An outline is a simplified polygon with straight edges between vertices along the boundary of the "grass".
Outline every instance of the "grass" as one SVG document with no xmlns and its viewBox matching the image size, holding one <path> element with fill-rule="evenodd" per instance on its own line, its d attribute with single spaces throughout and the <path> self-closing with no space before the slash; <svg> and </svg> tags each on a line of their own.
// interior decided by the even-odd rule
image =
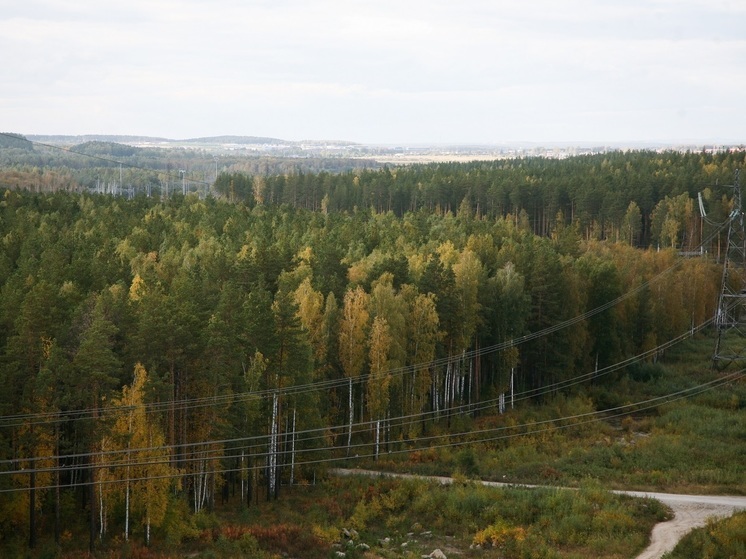
<svg viewBox="0 0 746 559">
<path fill-rule="evenodd" d="M 356 466 L 429 475 L 454 475 L 461 481 L 449 487 L 409 480 L 355 478 L 329 479 L 315 486 L 297 486 L 283 492 L 279 501 L 241 508 L 235 501 L 211 514 L 190 515 L 187 510 L 173 510 L 174 522 L 155 532 L 153 548 L 113 540 L 96 555 L 103 558 L 128 557 L 143 559 L 253 557 L 267 559 L 283 556 L 325 559 L 342 550 L 348 557 L 417 558 L 438 548 L 463 557 L 530 557 L 567 559 L 631 557 L 644 546 L 654 523 L 666 516 L 668 510 L 656 502 L 611 495 L 600 488 L 620 488 L 689 493 L 746 494 L 741 464 L 746 452 L 746 383 L 734 382 L 692 397 L 628 415 L 574 426 L 560 418 L 604 410 L 677 392 L 709 381 L 724 374 L 712 370 L 709 359 L 713 342 L 703 338 L 678 345 L 659 362 L 633 366 L 611 384 L 600 382 L 535 403 L 523 402 L 507 412 L 454 418 L 450 424 L 469 434 L 455 440 L 441 426 L 431 425 L 429 435 L 440 435 L 438 442 L 458 442 L 459 446 L 413 449 L 408 453 L 385 455 L 377 462 L 355 462 Z M 672 559 L 707 556 L 720 557 L 743 544 L 744 516 L 737 516 L 723 524 L 713 524 L 695 534 Z M 474 479 L 573 487 L 578 490 L 487 488 L 468 481 Z M 3 543 L 4 557 L 28 557 L 23 541 Z M 79 552 L 65 556 L 41 541 L 36 557 L 79 557 Z M 511 437 L 486 439 L 482 429 Z M 82 521 L 77 533 L 86 533 Z"/>
<path fill-rule="evenodd" d="M 655 523 L 669 517 L 668 509 L 656 501 L 613 495 L 594 483 L 586 483 L 577 490 L 509 488 L 485 487 L 462 478 L 460 482 L 449 485 L 411 479 L 352 477 L 330 478 L 319 486 L 293 489 L 277 502 L 265 503 L 249 512 L 243 528 L 222 518 L 219 532 L 212 532 L 213 542 L 224 540 L 237 541 L 246 533 L 251 533 L 262 552 L 286 554 L 291 557 L 327 557 L 342 549 L 351 559 L 364 557 L 369 547 L 378 557 L 417 558 L 438 548 L 463 557 L 497 558 L 501 557 L 562 559 L 601 558 L 615 559 L 632 556 L 646 545 L 649 533 Z M 275 537 L 273 546 L 259 536 L 263 531 L 286 532 L 287 537 Z M 300 540 L 299 526 L 317 540 Z"/>
<path fill-rule="evenodd" d="M 605 386 L 600 381 L 585 390 L 567 395 L 558 395 L 542 403 L 523 404 L 503 415 L 495 414 L 473 420 L 471 431 L 490 430 L 494 433 L 516 435 L 509 439 L 479 442 L 481 435 L 467 446 L 455 448 L 425 449 L 362 465 L 366 467 L 432 475 L 462 474 L 473 478 L 520 483 L 578 486 L 586 479 L 598 480 L 606 487 L 674 492 L 746 494 L 746 484 L 741 471 L 742 458 L 746 453 L 746 383 L 742 380 L 724 385 L 695 396 L 634 413 L 568 428 L 567 423 L 559 418 L 601 410 L 667 395 L 700 385 L 724 375 L 711 369 L 711 340 L 704 338 L 687 342 L 669 351 L 663 362 L 635 366 L 613 385 Z"/>
<path fill-rule="evenodd" d="M 293 558 L 328 559 L 343 551 L 347 559 L 385 558 L 417 559 L 439 548 L 449 556 L 473 558 L 618 559 L 632 556 L 646 545 L 649 533 L 655 523 L 668 517 L 670 511 L 658 502 L 610 494 L 594 482 L 586 482 L 577 490 L 486 487 L 463 478 L 450 485 L 412 479 L 354 476 L 328 478 L 316 486 L 296 486 L 285 491 L 277 501 L 260 503 L 236 513 L 236 502 L 223 508 L 194 516 L 184 539 L 168 543 L 162 532 L 150 549 L 133 541 L 126 543 L 116 539 L 98 549 L 97 558 L 170 559 L 180 557 L 199 559 L 223 559 L 245 557 L 260 559 Z M 52 546 L 35 557 L 80 558 L 82 553 L 56 553 Z M 18 554 L 5 556 L 32 557 L 18 548 Z"/>
<path fill-rule="evenodd" d="M 673 551 L 665 555 L 663 559 L 730 559 L 740 557 L 746 557 L 746 511 L 737 513 L 726 519 L 709 522 L 705 527 L 694 530 L 685 536 Z"/>
</svg>

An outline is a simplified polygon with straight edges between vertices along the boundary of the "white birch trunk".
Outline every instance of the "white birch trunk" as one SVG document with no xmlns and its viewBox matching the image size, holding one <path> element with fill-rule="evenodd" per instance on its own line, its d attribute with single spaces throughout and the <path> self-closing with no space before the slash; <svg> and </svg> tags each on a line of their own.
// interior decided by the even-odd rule
<svg viewBox="0 0 746 559">
<path fill-rule="evenodd" d="M 380 420 L 377 420 L 376 423 L 375 444 L 375 458 L 377 461 L 379 456 L 380 434 Z"/>
<path fill-rule="evenodd" d="M 296 429 L 296 409 L 293 409 L 293 413 L 291 443 L 291 459 L 290 482 L 291 487 L 294 483 L 295 456 Z"/>
<path fill-rule="evenodd" d="M 352 430 L 354 418 L 353 393 L 352 379 L 350 376 L 349 381 L 349 421 L 348 432 L 347 451 L 349 456 L 351 446 Z"/>
<path fill-rule="evenodd" d="M 104 508 L 103 487 L 101 483 L 99 483 L 99 532 L 99 536 L 102 541 L 105 531 L 105 519 Z"/>
<path fill-rule="evenodd" d="M 245 492 L 246 486 L 245 488 L 246 481 L 245 477 L 246 477 L 244 451 L 242 448 L 240 458 L 240 465 L 241 487 L 240 491 L 241 497 L 241 502 L 245 504 Z"/>
<path fill-rule="evenodd" d="M 473 392 L 473 373 L 474 375 L 473 368 L 473 360 L 469 360 L 469 371 L 468 394 L 468 403 L 470 407 L 473 402 L 472 394 Z"/>
<path fill-rule="evenodd" d="M 277 480 L 276 479 L 277 447 L 277 441 L 278 429 L 277 424 L 278 402 L 278 396 L 276 391 L 273 396 L 273 406 L 272 410 L 269 461 L 269 486 L 270 494 L 274 494 L 275 492 Z"/>
<path fill-rule="evenodd" d="M 128 541 L 129 533 L 129 524 L 130 502 L 130 467 L 128 464 L 126 473 L 127 479 L 126 483 L 125 506 L 125 541 Z"/>
<path fill-rule="evenodd" d="M 514 407 L 514 368 L 511 368 L 510 386 L 511 394 L 511 409 L 515 408 Z"/>
<path fill-rule="evenodd" d="M 450 360 L 446 367 L 445 377 L 444 382 L 444 390 L 443 405 L 444 409 L 449 409 L 450 383 L 450 377 L 451 365 Z"/>
<path fill-rule="evenodd" d="M 205 507 L 209 493 L 208 486 L 209 475 L 207 469 L 207 461 L 203 459 L 203 465 L 201 475 L 203 486 L 201 492 L 201 496 L 200 511 Z"/>
</svg>

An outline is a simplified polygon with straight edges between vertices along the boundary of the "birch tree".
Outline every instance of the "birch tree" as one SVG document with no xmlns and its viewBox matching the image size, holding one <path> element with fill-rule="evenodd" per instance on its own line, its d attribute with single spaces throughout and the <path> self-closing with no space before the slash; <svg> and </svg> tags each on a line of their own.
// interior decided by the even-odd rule
<svg viewBox="0 0 746 559">
<path fill-rule="evenodd" d="M 343 305 L 342 316 L 339 333 L 339 357 L 345 375 L 348 379 L 348 409 L 349 413 L 347 446 L 349 454 L 351 444 L 354 415 L 353 380 L 359 377 L 365 364 L 367 328 L 369 320 L 368 303 L 369 295 L 359 286 L 354 289 L 349 289 L 345 294 Z"/>
<path fill-rule="evenodd" d="M 388 324 L 384 317 L 379 316 L 374 319 L 371 327 L 369 345 L 369 354 L 370 372 L 367 384 L 367 401 L 370 417 L 375 426 L 375 456 L 378 460 L 380 449 L 381 425 L 388 413 L 390 398 L 390 388 L 392 377 L 389 362 L 389 354 L 392 344 L 392 338 Z"/>
</svg>

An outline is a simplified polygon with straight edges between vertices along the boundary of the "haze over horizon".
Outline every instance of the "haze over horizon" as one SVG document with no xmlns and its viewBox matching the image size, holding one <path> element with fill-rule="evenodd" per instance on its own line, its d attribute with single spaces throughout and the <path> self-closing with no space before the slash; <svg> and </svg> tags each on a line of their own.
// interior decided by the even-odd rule
<svg viewBox="0 0 746 559">
<path fill-rule="evenodd" d="M 643 0 L 600 2 L 581 0 L 518 2 L 470 0 L 461 3 L 415 0 L 406 3 L 279 0 L 244 2 L 235 0 L 164 2 L 128 1 L 102 4 L 86 0 L 36 0 L 4 6 L 0 19 L 0 49 L 9 54 L 0 68 L 0 127 L 27 135 L 86 134 L 159 136 L 177 139 L 225 135 L 265 136 L 290 140 L 342 140 L 373 144 L 497 144 L 513 142 L 743 143 L 746 119 L 741 99 L 746 83 L 745 3 L 725 0 Z"/>
</svg>

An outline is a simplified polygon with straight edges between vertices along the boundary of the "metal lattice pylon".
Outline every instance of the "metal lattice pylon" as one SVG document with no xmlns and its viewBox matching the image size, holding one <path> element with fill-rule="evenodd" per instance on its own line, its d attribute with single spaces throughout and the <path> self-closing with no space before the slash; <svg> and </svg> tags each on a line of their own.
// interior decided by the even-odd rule
<svg viewBox="0 0 746 559">
<path fill-rule="evenodd" d="M 737 361 L 746 362 L 746 231 L 744 227 L 744 217 L 742 208 L 739 176 L 741 171 L 736 170 L 733 187 L 733 208 L 729 216 L 729 223 L 720 294 L 715 319 L 717 331 L 717 340 L 713 360 L 715 366 L 722 369 Z"/>
</svg>

